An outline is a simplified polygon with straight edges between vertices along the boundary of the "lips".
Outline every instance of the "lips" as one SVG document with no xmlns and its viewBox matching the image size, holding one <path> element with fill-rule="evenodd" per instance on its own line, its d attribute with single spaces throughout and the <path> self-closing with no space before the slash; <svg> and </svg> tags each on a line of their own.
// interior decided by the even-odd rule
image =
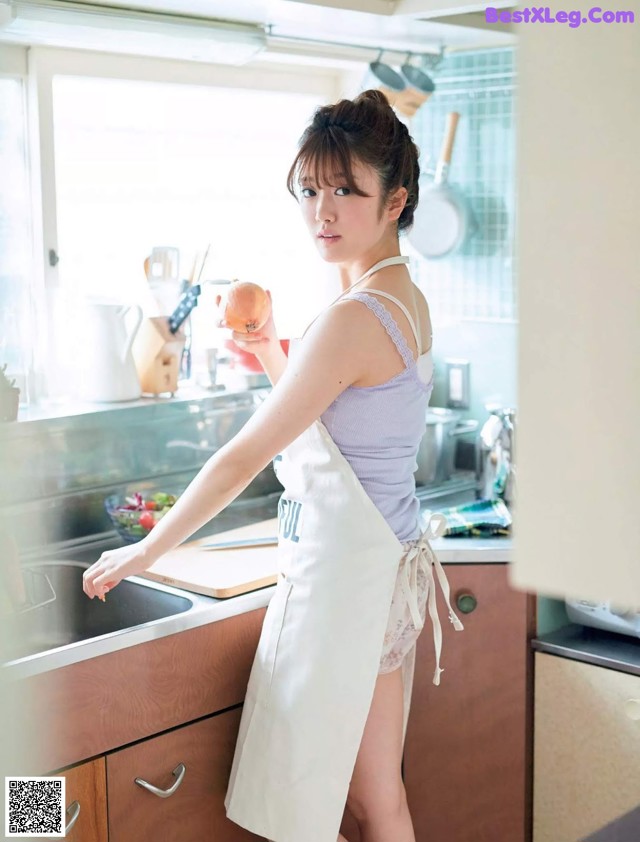
<svg viewBox="0 0 640 842">
<path fill-rule="evenodd" d="M 334 234 L 330 232 L 319 232 L 317 238 L 326 241 L 334 241 L 340 238 L 340 235 Z"/>
</svg>

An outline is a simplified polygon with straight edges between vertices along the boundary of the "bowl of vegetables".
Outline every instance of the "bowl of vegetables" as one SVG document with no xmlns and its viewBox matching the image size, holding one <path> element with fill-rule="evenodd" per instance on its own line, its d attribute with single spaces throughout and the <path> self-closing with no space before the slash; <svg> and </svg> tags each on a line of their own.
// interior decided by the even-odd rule
<svg viewBox="0 0 640 842">
<path fill-rule="evenodd" d="M 176 502 L 178 495 L 159 492 L 145 496 L 137 492 L 131 495 L 111 495 L 105 501 L 105 508 L 117 532 L 124 541 L 131 543 L 139 541 L 147 535 Z"/>
</svg>

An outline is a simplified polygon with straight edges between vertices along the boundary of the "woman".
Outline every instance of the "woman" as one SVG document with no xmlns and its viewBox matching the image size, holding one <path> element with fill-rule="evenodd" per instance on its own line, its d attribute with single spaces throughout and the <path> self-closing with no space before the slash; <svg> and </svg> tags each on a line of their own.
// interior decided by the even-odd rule
<svg viewBox="0 0 640 842">
<path fill-rule="evenodd" d="M 237 344 L 257 355 L 275 388 L 237 435 L 210 458 L 169 513 L 142 542 L 104 554 L 83 576 L 87 596 L 101 596 L 126 576 L 142 572 L 222 510 L 272 461 L 285 490 L 279 502 L 278 584 L 267 611 L 248 686 L 225 806 L 231 820 L 275 842 L 345 842 L 339 832 L 345 801 L 360 826 L 362 842 L 415 842 L 401 775 L 401 762 L 413 677 L 415 641 L 423 625 L 428 597 L 438 659 L 441 640 L 435 600 L 434 565 L 448 602 L 448 585 L 427 538 L 439 533 L 430 526 L 421 534 L 413 473 L 433 381 L 430 320 L 426 299 L 412 282 L 399 249 L 398 233 L 411 225 L 418 198 L 418 150 L 382 94 L 368 90 L 354 99 L 319 108 L 303 136 L 287 182 L 323 260 L 337 264 L 343 293 L 313 321 L 287 360 L 279 344 L 272 316 L 262 330 L 250 335 L 232 333 Z M 463 627 L 448 604 L 450 620 L 458 630 Z"/>
</svg>

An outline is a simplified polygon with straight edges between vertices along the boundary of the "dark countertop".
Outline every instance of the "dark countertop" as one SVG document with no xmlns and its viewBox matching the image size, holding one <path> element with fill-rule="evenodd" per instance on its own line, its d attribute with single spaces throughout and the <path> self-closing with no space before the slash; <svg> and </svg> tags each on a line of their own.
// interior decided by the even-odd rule
<svg viewBox="0 0 640 842">
<path fill-rule="evenodd" d="M 570 624 L 561 628 L 533 639 L 531 645 L 534 650 L 640 676 L 640 639 L 576 624 Z"/>
</svg>

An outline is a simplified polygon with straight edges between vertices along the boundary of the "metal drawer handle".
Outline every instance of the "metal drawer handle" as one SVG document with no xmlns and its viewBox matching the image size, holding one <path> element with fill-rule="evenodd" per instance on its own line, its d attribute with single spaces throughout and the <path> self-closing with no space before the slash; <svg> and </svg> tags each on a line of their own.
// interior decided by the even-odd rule
<svg viewBox="0 0 640 842">
<path fill-rule="evenodd" d="M 634 720 L 640 720 L 640 699 L 630 699 L 625 702 L 624 709 L 626 715 L 629 719 Z"/>
<path fill-rule="evenodd" d="M 171 773 L 177 778 L 174 784 L 168 790 L 162 790 L 140 778 L 135 778 L 135 783 L 157 796 L 163 798 L 167 798 L 174 794 L 182 782 L 185 774 L 186 768 L 184 764 L 180 763 Z"/>
<path fill-rule="evenodd" d="M 69 834 L 70 830 L 72 829 L 76 822 L 79 816 L 80 812 L 80 803 L 76 800 L 71 803 L 66 810 L 66 814 L 69 819 L 69 821 L 65 828 L 65 836 Z"/>
</svg>

